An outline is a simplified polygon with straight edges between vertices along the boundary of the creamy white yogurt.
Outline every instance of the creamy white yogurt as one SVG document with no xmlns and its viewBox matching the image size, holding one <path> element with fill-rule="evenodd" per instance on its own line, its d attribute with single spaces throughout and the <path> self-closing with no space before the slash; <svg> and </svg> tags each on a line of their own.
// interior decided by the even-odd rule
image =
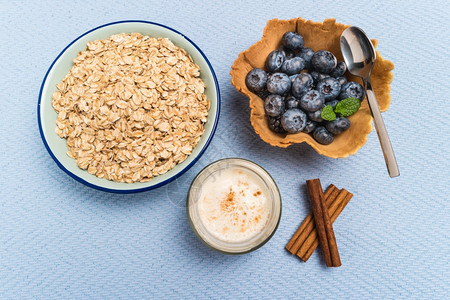
<svg viewBox="0 0 450 300">
<path fill-rule="evenodd" d="M 263 231 L 270 217 L 271 205 L 267 188 L 263 181 L 258 175 L 244 168 L 236 167 L 226 169 L 222 169 L 207 177 L 201 186 L 200 196 L 198 202 L 198 215 L 205 228 L 210 234 L 223 241 L 228 242 L 241 242 L 250 239 Z"/>
</svg>

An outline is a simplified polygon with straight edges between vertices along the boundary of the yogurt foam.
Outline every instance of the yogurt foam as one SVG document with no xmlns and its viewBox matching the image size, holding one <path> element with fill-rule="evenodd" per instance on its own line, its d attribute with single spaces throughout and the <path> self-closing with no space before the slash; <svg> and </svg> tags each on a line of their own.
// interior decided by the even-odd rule
<svg viewBox="0 0 450 300">
<path fill-rule="evenodd" d="M 199 218 L 209 233 L 221 240 L 227 242 L 241 242 L 250 239 L 255 236 L 263 230 L 269 220 L 271 208 L 271 204 L 268 198 L 268 191 L 266 186 L 259 176 L 250 172 L 244 168 L 235 167 L 218 171 L 206 178 L 202 185 L 198 206 Z"/>
</svg>

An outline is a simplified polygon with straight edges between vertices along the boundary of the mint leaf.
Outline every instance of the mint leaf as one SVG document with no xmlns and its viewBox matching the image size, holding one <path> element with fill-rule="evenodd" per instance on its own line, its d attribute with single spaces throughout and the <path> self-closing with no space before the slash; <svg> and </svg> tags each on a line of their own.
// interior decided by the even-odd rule
<svg viewBox="0 0 450 300">
<path fill-rule="evenodd" d="M 327 121 L 332 121 L 336 119 L 336 115 L 331 105 L 326 105 L 322 110 L 321 114 L 321 118 Z"/>
<path fill-rule="evenodd" d="M 360 100 L 356 98 L 351 97 L 342 100 L 338 102 L 334 110 L 334 112 L 341 115 L 342 116 L 346 117 L 351 115 L 357 112 L 359 109 L 361 105 L 361 101 Z"/>
</svg>

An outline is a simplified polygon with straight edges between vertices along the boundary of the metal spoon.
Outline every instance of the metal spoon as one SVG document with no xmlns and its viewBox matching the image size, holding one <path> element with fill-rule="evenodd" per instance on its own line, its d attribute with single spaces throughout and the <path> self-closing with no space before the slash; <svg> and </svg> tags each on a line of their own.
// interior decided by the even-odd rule
<svg viewBox="0 0 450 300">
<path fill-rule="evenodd" d="M 384 156 L 388 171 L 390 177 L 395 177 L 400 175 L 398 167 L 391 143 L 381 115 L 377 100 L 371 86 L 370 75 L 376 60 L 376 55 L 374 47 L 365 33 L 360 28 L 352 26 L 346 29 L 342 34 L 340 39 L 341 51 L 349 72 L 354 75 L 361 77 L 364 83 L 364 86 L 368 102 Z"/>
</svg>

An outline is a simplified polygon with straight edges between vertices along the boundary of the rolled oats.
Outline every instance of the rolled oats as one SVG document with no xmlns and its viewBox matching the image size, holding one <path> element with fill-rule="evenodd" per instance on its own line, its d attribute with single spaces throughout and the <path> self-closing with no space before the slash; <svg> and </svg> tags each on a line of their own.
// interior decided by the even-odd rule
<svg viewBox="0 0 450 300">
<path fill-rule="evenodd" d="M 121 182 L 145 182 L 169 170 L 186 159 L 198 142 L 204 131 L 210 104 L 204 92 L 206 87 L 200 77 L 200 70 L 185 50 L 176 46 L 167 38 L 152 38 L 138 33 L 114 35 L 106 39 L 88 42 L 86 50 L 81 52 L 74 60 L 74 65 L 69 72 L 57 86 L 58 91 L 52 94 L 52 105 L 58 114 L 55 131 L 61 138 L 67 139 L 68 156 L 76 160 L 79 167 L 100 178 Z"/>
</svg>

